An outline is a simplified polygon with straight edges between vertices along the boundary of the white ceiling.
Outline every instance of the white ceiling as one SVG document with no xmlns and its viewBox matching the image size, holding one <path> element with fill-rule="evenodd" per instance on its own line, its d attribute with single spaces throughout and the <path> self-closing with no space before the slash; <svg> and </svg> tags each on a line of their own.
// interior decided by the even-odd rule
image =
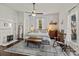
<svg viewBox="0 0 79 59">
<path fill-rule="evenodd" d="M 74 7 L 72 6 L 76 4 L 74 3 L 37 3 L 35 4 L 36 12 L 50 13 L 54 13 L 58 12 L 63 9 L 66 10 L 68 10 L 72 7 Z M 23 12 L 28 11 L 32 11 L 32 5 L 34 4 L 30 3 L 3 3 L 1 4 L 9 7 L 17 11 Z"/>
</svg>

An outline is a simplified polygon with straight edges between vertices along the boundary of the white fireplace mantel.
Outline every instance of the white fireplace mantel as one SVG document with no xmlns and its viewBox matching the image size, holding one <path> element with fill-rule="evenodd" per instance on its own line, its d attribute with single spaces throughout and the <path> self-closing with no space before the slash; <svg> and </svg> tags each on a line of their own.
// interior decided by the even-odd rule
<svg viewBox="0 0 79 59">
<path fill-rule="evenodd" d="M 16 31 L 14 30 L 15 28 L 15 26 L 14 28 L 15 24 L 12 20 L 6 19 L 8 21 L 5 21 L 5 19 L 0 18 L 0 45 L 5 46 L 10 44 L 14 42 L 15 40 L 16 42 Z M 13 35 L 13 40 L 11 42 L 7 42 L 7 36 L 9 35 Z"/>
<path fill-rule="evenodd" d="M 0 44 L 3 46 L 6 46 L 11 45 L 9 44 L 19 41 L 17 40 L 12 40 L 12 41 Z"/>
</svg>

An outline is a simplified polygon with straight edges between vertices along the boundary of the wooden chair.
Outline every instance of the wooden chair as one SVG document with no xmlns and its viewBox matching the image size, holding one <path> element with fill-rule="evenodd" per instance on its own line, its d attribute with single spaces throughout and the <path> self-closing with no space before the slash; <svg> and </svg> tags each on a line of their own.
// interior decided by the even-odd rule
<svg viewBox="0 0 79 59">
<path fill-rule="evenodd" d="M 50 39 L 54 39 L 53 48 L 54 46 L 56 41 L 59 42 L 64 43 L 64 33 L 61 32 L 57 30 L 53 30 L 55 31 L 49 31 L 49 35 Z M 61 43 L 60 46 L 62 45 Z"/>
<path fill-rule="evenodd" d="M 48 32 L 50 39 L 55 39 L 53 38 L 57 37 L 57 33 L 58 31 L 57 30 L 51 31 L 51 30 Z"/>
</svg>

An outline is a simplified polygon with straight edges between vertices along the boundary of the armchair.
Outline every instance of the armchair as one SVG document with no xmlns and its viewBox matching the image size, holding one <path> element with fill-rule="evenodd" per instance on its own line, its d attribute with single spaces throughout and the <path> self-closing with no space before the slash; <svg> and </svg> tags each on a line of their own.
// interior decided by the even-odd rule
<svg viewBox="0 0 79 59">
<path fill-rule="evenodd" d="M 49 31 L 49 35 L 50 39 L 53 39 L 54 41 L 53 46 L 54 48 L 55 42 L 62 42 L 60 43 L 58 44 L 61 46 L 63 45 L 61 43 L 64 43 L 64 33 L 61 32 L 57 30 L 53 30 L 55 31 Z"/>
</svg>

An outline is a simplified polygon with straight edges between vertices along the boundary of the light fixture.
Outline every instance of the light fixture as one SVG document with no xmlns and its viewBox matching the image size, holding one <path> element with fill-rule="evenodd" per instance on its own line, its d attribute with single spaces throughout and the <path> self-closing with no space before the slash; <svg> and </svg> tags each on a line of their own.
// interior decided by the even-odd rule
<svg viewBox="0 0 79 59">
<path fill-rule="evenodd" d="M 36 14 L 34 13 L 32 13 L 32 16 L 36 16 Z"/>
<path fill-rule="evenodd" d="M 33 8 L 31 12 L 25 11 L 25 13 L 29 13 L 31 17 L 32 16 L 42 15 L 44 13 L 36 12 L 35 5 L 35 3 L 33 3 Z"/>
<path fill-rule="evenodd" d="M 34 27 L 35 26 L 31 25 L 31 32 L 34 32 Z"/>
<path fill-rule="evenodd" d="M 33 7 L 32 16 L 36 16 L 35 11 L 35 3 L 33 3 Z"/>
</svg>

